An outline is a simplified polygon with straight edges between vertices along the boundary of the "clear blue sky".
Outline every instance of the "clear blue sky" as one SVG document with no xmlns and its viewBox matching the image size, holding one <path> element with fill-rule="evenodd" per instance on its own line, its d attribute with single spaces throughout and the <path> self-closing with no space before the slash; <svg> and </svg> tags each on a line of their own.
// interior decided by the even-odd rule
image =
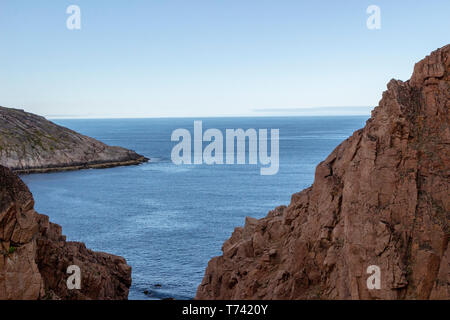
<svg viewBox="0 0 450 320">
<path fill-rule="evenodd" d="M 291 108 L 330 106 L 373 106 L 377 104 L 390 78 L 406 80 L 410 77 L 414 63 L 433 50 L 450 42 L 450 0 L 410 1 L 349 0 L 343 1 L 257 0 L 107 0 L 42 0 L 38 1 L 2 0 L 0 4 L 0 105 L 21 108 L 46 116 L 111 117 L 260 115 L 261 109 L 280 110 L 280 114 Z M 66 28 L 67 7 L 73 4 L 80 6 L 82 30 L 71 31 Z M 366 27 L 367 7 L 373 3 L 381 8 L 381 30 L 370 30 Z"/>
</svg>

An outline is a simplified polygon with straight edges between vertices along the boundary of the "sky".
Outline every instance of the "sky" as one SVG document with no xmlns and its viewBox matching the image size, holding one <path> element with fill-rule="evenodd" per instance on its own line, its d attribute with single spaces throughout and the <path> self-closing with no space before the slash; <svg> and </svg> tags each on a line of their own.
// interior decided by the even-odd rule
<svg viewBox="0 0 450 320">
<path fill-rule="evenodd" d="M 334 109 L 330 107 L 355 107 L 356 113 L 377 105 L 388 81 L 393 78 L 404 80 L 409 79 L 415 63 L 436 49 L 450 43 L 450 0 L 410 1 L 353 0 L 337 1 L 265 0 L 60 0 L 0 0 L 0 105 L 22 109 L 48 117 L 73 118 L 243 116 L 282 115 L 301 113 L 303 109 L 323 114 L 353 112 L 348 108 Z M 81 11 L 81 30 L 68 30 L 66 23 L 70 15 L 65 12 L 70 5 L 78 5 Z M 368 29 L 366 22 L 370 15 L 366 11 L 371 4 L 380 7 L 380 29 Z"/>
</svg>

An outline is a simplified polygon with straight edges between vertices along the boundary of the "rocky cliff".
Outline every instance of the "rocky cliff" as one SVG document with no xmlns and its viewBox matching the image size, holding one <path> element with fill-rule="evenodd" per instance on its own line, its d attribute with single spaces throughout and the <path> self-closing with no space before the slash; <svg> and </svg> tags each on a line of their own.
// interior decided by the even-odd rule
<svg viewBox="0 0 450 320">
<path fill-rule="evenodd" d="M 0 166 L 0 300 L 65 299 L 69 300 L 88 299 L 127 299 L 129 288 L 131 284 L 131 267 L 127 265 L 125 259 L 110 254 L 94 252 L 86 248 L 83 243 L 67 242 L 61 231 L 61 227 L 50 222 L 48 217 L 37 213 L 34 209 L 34 200 L 26 185 L 13 173 L 7 168 Z M 69 290 L 67 286 L 68 277 L 67 270 L 70 265 L 75 265 L 79 267 L 81 272 L 81 290 Z"/>
<path fill-rule="evenodd" d="M 133 151 L 118 147 L 113 147 L 96 140 L 55 124 L 42 117 L 20 110 L 0 107 L 0 164 L 20 173 L 46 172 L 51 171 L 74 170 L 86 168 L 100 168 L 138 164 L 149 160 Z"/>
<path fill-rule="evenodd" d="M 247 218 L 244 228 L 236 228 L 232 236 L 223 246 L 223 255 L 212 259 L 209 263 L 202 283 L 197 290 L 197 299 L 450 299 L 450 251 L 448 246 L 450 213 L 449 181 L 450 171 L 450 133 L 449 122 L 450 92 L 450 45 L 446 45 L 415 65 L 412 77 L 406 82 L 391 80 L 378 106 L 364 128 L 356 132 L 333 151 L 316 169 L 315 180 L 311 187 L 293 195 L 289 207 L 279 207 L 260 220 Z M 369 266 L 379 266 L 380 289 L 368 289 L 367 280 L 374 274 L 366 272 Z"/>
</svg>

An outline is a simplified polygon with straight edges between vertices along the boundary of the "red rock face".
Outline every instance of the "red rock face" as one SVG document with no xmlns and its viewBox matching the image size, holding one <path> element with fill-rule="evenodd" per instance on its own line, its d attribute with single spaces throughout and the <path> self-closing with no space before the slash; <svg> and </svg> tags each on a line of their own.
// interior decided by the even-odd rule
<svg viewBox="0 0 450 320">
<path fill-rule="evenodd" d="M 35 212 L 33 197 L 24 183 L 7 168 L 0 166 L 0 300 L 24 300 L 47 299 L 81 300 L 90 299 L 127 299 L 129 288 L 131 284 L 131 267 L 127 265 L 125 259 L 110 254 L 93 252 L 87 249 L 83 243 L 67 242 L 61 231 L 61 227 L 50 222 L 48 217 Z M 67 268 L 71 265 L 77 265 L 81 271 L 81 290 L 68 290 L 67 285 Z"/>
<path fill-rule="evenodd" d="M 406 82 L 391 80 L 379 104 L 363 129 L 357 131 L 333 151 L 316 169 L 315 180 L 311 187 L 293 195 L 289 206 L 276 208 L 266 218 L 259 220 L 247 218 L 244 228 L 236 228 L 232 236 L 223 246 L 223 255 L 210 260 L 203 281 L 197 292 L 196 299 L 450 299 L 450 253 L 448 249 L 450 212 L 449 182 L 450 168 L 450 134 L 448 110 L 450 106 L 450 45 L 446 45 L 416 64 L 411 80 Z M 381 288 L 369 290 L 367 284 L 367 268 L 373 265 L 380 267 Z"/>
</svg>

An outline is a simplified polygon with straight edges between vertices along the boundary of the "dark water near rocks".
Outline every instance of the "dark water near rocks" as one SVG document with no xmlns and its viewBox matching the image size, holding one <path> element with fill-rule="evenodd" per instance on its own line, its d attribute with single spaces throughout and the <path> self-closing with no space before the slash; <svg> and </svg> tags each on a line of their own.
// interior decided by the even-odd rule
<svg viewBox="0 0 450 320">
<path fill-rule="evenodd" d="M 194 119 L 136 119 L 92 120 L 56 120 L 57 123 L 112 145 L 118 145 L 132 149 L 152 159 L 150 163 L 138 166 L 22 176 L 35 196 L 37 211 L 49 215 L 53 221 L 61 225 L 68 240 L 85 242 L 89 248 L 123 256 L 133 268 L 133 283 L 129 299 L 193 298 L 210 258 L 221 254 L 221 246 L 237 226 L 243 225 L 246 216 L 261 218 L 276 206 L 289 203 L 291 194 L 300 191 L 312 183 L 316 165 L 326 157 L 335 147 L 355 130 L 364 126 L 367 117 L 355 116 L 335 117 L 215 118 L 202 119 L 204 129 L 217 128 L 224 132 L 226 128 L 280 128 L 280 172 L 273 176 L 261 176 L 258 165 L 203 165 L 175 166 L 170 159 L 171 149 L 177 143 L 169 141 L 172 131 L 178 128 L 186 128 L 192 131 Z"/>
</svg>

